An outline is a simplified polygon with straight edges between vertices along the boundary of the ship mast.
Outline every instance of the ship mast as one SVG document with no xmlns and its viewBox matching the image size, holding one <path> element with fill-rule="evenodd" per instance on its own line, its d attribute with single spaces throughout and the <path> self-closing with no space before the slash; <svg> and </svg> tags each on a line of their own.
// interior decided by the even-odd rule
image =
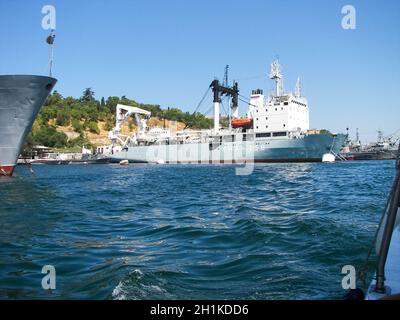
<svg viewBox="0 0 400 320">
<path fill-rule="evenodd" d="M 55 38 L 54 30 L 51 30 L 50 34 L 46 39 L 47 44 L 48 42 L 49 48 L 49 76 L 52 77 L 53 60 L 54 58 L 53 46 Z"/>
<path fill-rule="evenodd" d="M 229 69 L 229 65 L 226 65 L 225 69 L 224 78 L 224 83 L 223 85 L 227 87 L 229 83 L 227 82 L 229 81 L 228 78 Z"/>
<path fill-rule="evenodd" d="M 225 67 L 224 78 L 224 82 L 223 84 L 226 88 L 229 84 L 229 65 L 226 65 Z M 228 115 L 227 113 L 228 119 L 228 126 L 230 130 L 232 128 L 231 123 L 231 118 L 233 117 L 237 117 L 237 110 L 235 114 L 233 111 L 234 110 L 228 110 Z M 230 100 L 228 96 L 228 105 L 230 102 Z"/>
<path fill-rule="evenodd" d="M 276 83 L 276 85 L 275 96 L 278 97 L 282 95 L 283 95 L 284 91 L 283 86 L 283 77 L 281 67 L 278 60 L 276 60 L 271 64 L 270 73 L 270 79 L 274 80 Z"/>
<path fill-rule="evenodd" d="M 301 87 L 301 81 L 299 76 L 297 79 L 295 90 L 295 96 L 296 98 L 300 98 L 302 93 L 301 92 L 302 88 Z"/>
<path fill-rule="evenodd" d="M 384 138 L 383 137 L 383 131 L 381 130 L 379 130 L 377 131 L 378 135 L 378 142 L 383 142 Z"/>
</svg>

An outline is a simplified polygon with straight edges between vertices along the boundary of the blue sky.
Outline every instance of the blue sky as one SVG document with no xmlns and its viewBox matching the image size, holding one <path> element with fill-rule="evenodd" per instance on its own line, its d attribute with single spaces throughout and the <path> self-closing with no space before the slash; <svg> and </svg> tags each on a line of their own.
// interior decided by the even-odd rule
<svg viewBox="0 0 400 320">
<path fill-rule="evenodd" d="M 286 91 L 293 90 L 297 75 L 303 79 L 303 93 L 309 98 L 311 126 L 344 132 L 348 125 L 353 133 L 358 126 L 363 140 L 375 140 L 377 129 L 383 129 L 387 135 L 400 129 L 398 95 L 400 86 L 400 0 L 348 0 L 344 1 L 334 0 L 226 1 L 194 1 L 172 0 L 168 1 L 100 0 L 37 1 L 33 0 L 0 0 L 0 74 L 36 73 L 44 75 L 47 71 L 48 50 L 44 40 L 47 34 L 41 27 L 42 5 L 51 4 L 57 8 L 57 21 L 54 75 L 59 79 L 57 90 L 65 96 L 79 97 L 84 88 L 92 87 L 97 96 L 124 95 L 143 103 L 157 103 L 164 107 L 179 107 L 188 111 L 193 111 L 213 78 L 222 78 L 225 65 L 230 64 L 230 79 L 238 79 L 242 95 L 249 96 L 252 89 L 261 88 L 267 91 L 272 90 L 272 83 L 266 76 L 271 62 L 278 56 L 283 67 Z M 357 11 L 357 30 L 344 30 L 341 26 L 341 8 L 347 4 L 353 5 Z M 243 114 L 248 106 L 243 103 L 240 107 Z M 200 111 L 210 109 L 204 106 Z"/>
</svg>

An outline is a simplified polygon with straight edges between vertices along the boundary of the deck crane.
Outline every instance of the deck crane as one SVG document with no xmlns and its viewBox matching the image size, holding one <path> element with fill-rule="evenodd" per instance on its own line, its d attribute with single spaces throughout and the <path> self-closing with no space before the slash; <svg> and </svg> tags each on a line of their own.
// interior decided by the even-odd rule
<svg viewBox="0 0 400 320">
<path fill-rule="evenodd" d="M 148 128 L 147 123 L 147 119 L 150 118 L 151 112 L 141 109 L 137 107 L 128 106 L 120 104 L 117 104 L 116 109 L 116 124 L 114 128 L 109 132 L 109 138 L 111 141 L 113 146 L 115 146 L 118 140 L 122 145 L 124 149 L 130 141 L 135 142 L 141 138 L 145 138 L 146 132 Z M 122 126 L 124 123 L 132 115 L 134 114 L 136 122 L 138 126 L 138 130 L 136 134 L 132 136 L 122 135 L 121 132 Z"/>
<path fill-rule="evenodd" d="M 385 138 L 389 141 L 389 142 L 392 147 L 397 146 L 400 141 L 400 129 L 390 135 Z"/>
</svg>

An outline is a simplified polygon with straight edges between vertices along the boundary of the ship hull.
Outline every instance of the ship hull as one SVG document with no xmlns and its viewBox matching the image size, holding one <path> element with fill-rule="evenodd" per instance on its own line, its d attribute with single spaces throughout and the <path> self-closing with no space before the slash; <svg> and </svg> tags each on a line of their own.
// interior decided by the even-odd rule
<svg viewBox="0 0 400 320">
<path fill-rule="evenodd" d="M 342 153 L 341 155 L 347 159 L 348 160 L 393 160 L 397 158 L 397 150 L 386 150 L 382 151 L 366 151 L 356 152 Z"/>
<path fill-rule="evenodd" d="M 338 154 L 345 142 L 345 135 L 340 134 L 335 136 L 324 134 L 315 134 L 296 139 L 288 138 L 254 139 L 250 141 L 212 143 L 195 143 L 167 145 L 133 146 L 111 155 L 112 162 L 118 162 L 122 160 L 127 160 L 132 163 L 197 163 L 208 164 L 253 162 L 257 163 L 270 162 L 321 162 L 323 154 L 333 151 Z"/>
<path fill-rule="evenodd" d="M 1 165 L 0 168 L 0 176 L 11 176 L 13 174 L 15 167 L 15 165 Z"/>
<path fill-rule="evenodd" d="M 53 78 L 43 76 L 23 75 L 0 76 L 0 176 L 12 176 L 18 158 L 35 119 L 50 92 L 53 88 L 57 80 Z"/>
</svg>

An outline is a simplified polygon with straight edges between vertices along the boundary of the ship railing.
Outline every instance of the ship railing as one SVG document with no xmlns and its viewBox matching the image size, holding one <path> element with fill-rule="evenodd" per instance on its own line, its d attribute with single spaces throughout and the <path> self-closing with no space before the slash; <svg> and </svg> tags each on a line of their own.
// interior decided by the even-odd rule
<svg viewBox="0 0 400 320">
<path fill-rule="evenodd" d="M 330 153 L 334 155 L 336 159 L 338 159 L 342 161 L 348 161 L 348 159 L 344 157 L 344 156 L 339 153 L 334 152 L 333 150 L 335 143 L 337 135 L 333 135 L 333 139 L 330 150 Z"/>
<path fill-rule="evenodd" d="M 348 159 L 342 155 L 333 151 L 332 149 L 330 152 L 332 154 L 338 159 L 342 161 L 348 161 Z"/>
<path fill-rule="evenodd" d="M 374 290 L 375 292 L 384 294 L 386 293 L 385 280 L 385 267 L 388 254 L 394 229 L 396 223 L 398 210 L 400 206 L 400 146 L 399 146 L 396 163 L 396 174 L 389 197 L 389 200 L 386 208 L 385 213 L 378 230 L 382 230 L 382 234 L 381 238 L 377 242 L 377 246 L 379 249 L 378 253 L 378 258 L 376 270 L 376 282 Z"/>
</svg>

